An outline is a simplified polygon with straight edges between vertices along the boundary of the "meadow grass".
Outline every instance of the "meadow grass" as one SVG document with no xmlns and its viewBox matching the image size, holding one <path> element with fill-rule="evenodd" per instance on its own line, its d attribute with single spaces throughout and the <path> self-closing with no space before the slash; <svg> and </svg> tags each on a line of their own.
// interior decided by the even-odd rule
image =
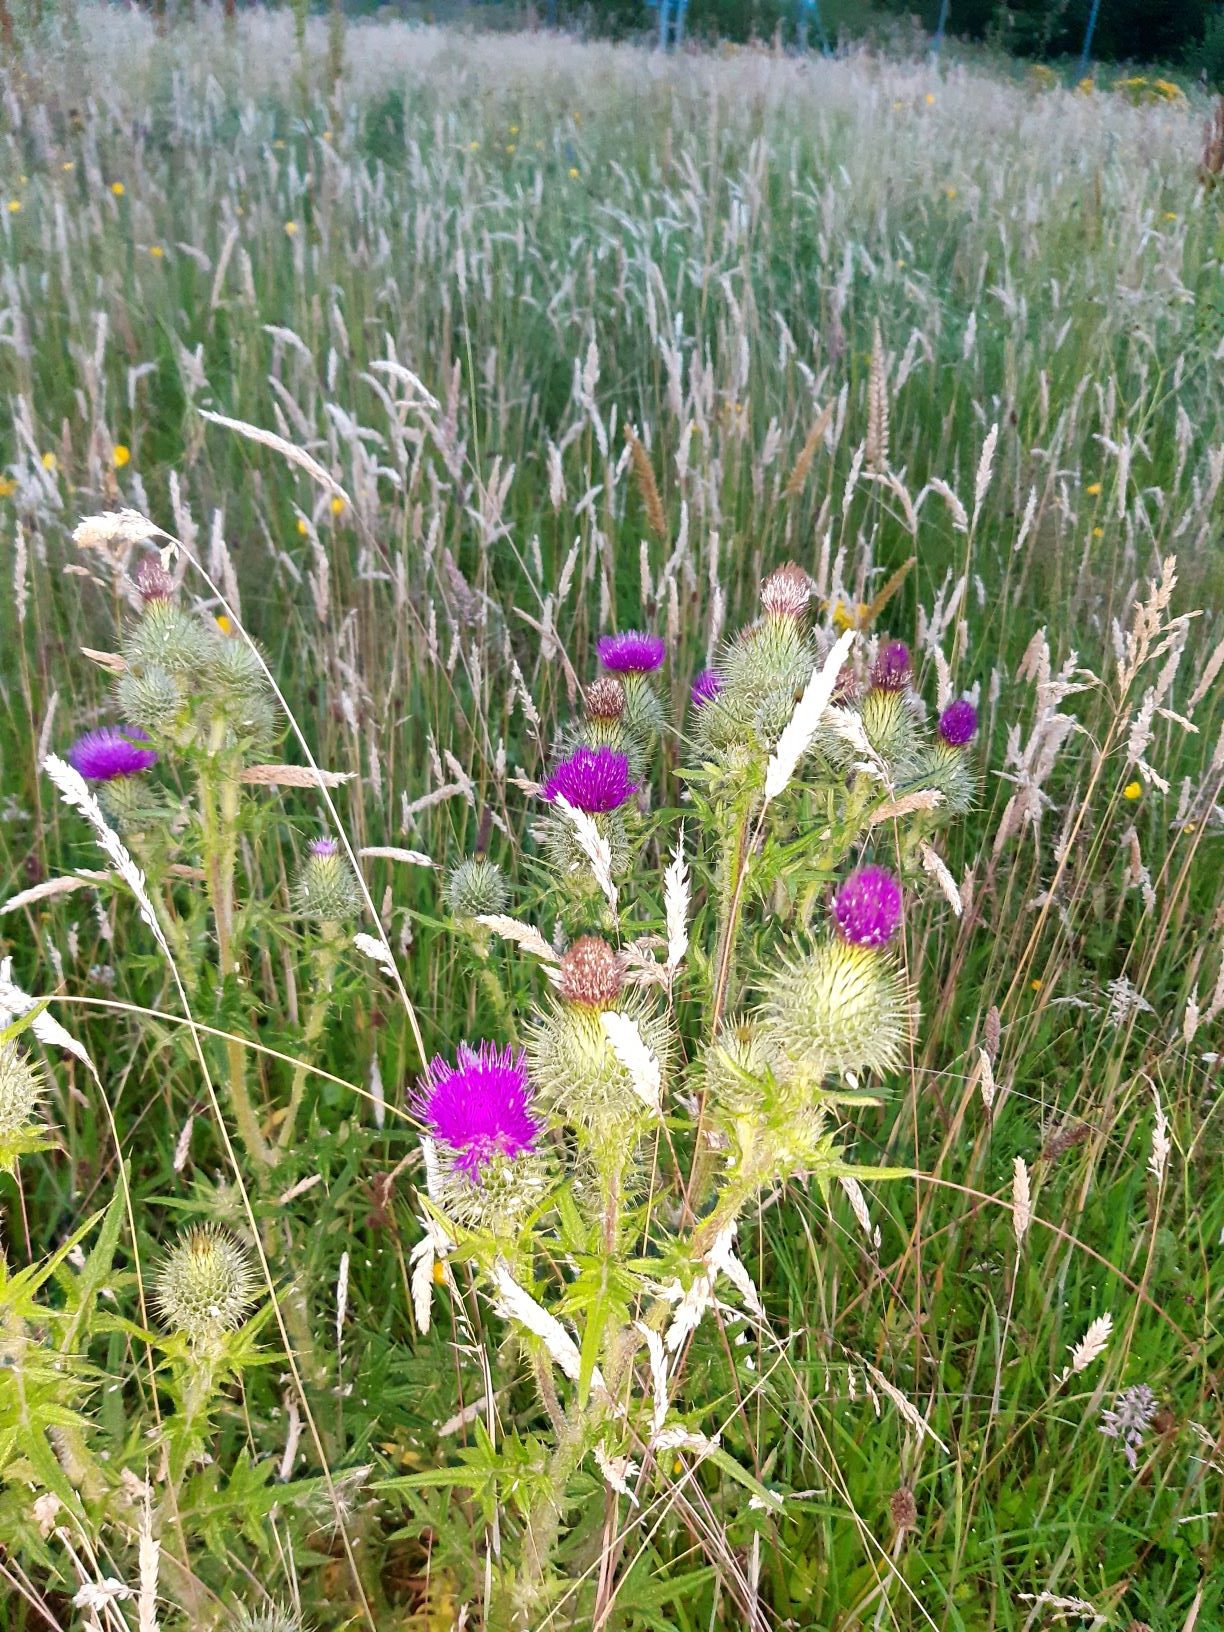
<svg viewBox="0 0 1224 1632">
<path fill-rule="evenodd" d="M 82 1580 L 148 1576 L 147 1504 L 168 1482 L 143 1304 L 157 1263 L 181 1225 L 255 1218 L 279 1313 L 210 1431 L 209 1452 L 163 1528 L 159 1620 L 172 1629 L 280 1600 L 317 1626 L 480 1626 L 493 1516 L 469 1492 L 394 1481 L 483 1452 L 472 1402 L 494 1391 L 501 1426 L 528 1436 L 540 1417 L 486 1307 L 415 1330 L 409 1277 L 420 1147 L 405 1097 L 426 1055 L 515 1026 L 534 989 L 524 960 L 485 959 L 448 924 L 437 873 L 483 845 L 519 879 L 515 915 L 550 929 L 549 883 L 533 858 L 530 797 L 606 628 L 641 624 L 667 634 L 674 715 L 723 632 L 751 614 L 762 572 L 793 558 L 814 574 L 828 616 L 859 622 L 891 575 L 915 562 L 875 621 L 913 646 L 927 681 L 978 697 L 984 792 L 943 850 L 960 914 L 937 893 L 908 916 L 906 953 L 927 1020 L 885 1107 L 848 1114 L 855 1159 L 921 1173 L 861 1196 L 791 1183 L 740 1238 L 772 1335 L 707 1323 L 692 1361 L 732 1459 L 787 1500 L 764 1512 L 714 1463 L 642 1513 L 620 1506 L 611 1626 L 998 1627 L 1224 1625 L 1219 1026 L 1224 1014 L 1220 491 L 1224 470 L 1220 202 L 1196 177 L 1205 108 L 1052 90 L 969 67 L 742 53 L 674 58 L 541 36 L 478 37 L 382 22 L 348 29 L 341 78 L 329 84 L 321 28 L 299 58 L 288 17 L 257 12 L 156 37 L 143 17 L 91 9 L 34 41 L 3 73 L 0 508 L 6 583 L 0 622 L 0 953 L 97 1066 L 49 1049 L 51 1148 L 25 1155 L 2 1189 L 10 1277 L 119 1198 L 106 1287 L 79 1336 L 81 1419 L 51 1437 L 84 1516 L 40 1537 L 31 1506 L 54 1473 L 0 1420 L 2 1625 L 71 1625 Z M 77 519 L 121 505 L 140 509 L 192 554 L 184 592 L 256 638 L 316 764 L 353 778 L 330 795 L 352 846 L 417 852 L 435 865 L 367 856 L 363 877 L 407 996 L 356 951 L 326 971 L 332 998 L 312 1027 L 319 949 L 283 923 L 289 878 L 329 816 L 314 789 L 273 789 L 237 837 L 239 910 L 252 954 L 242 982 L 201 980 L 194 1031 L 130 894 L 101 879 L 56 896 L 36 886 L 102 861 L 39 767 L 84 728 L 114 718 L 108 675 L 82 652 L 114 650 L 131 547 L 78 549 Z M 220 1127 L 235 1048 L 266 1136 L 275 1143 L 296 1075 L 303 1112 L 271 1180 Z M 580 1578 L 605 1517 L 601 1480 L 579 1476 L 567 1562 Z M 1142 1384 L 1157 1403 L 1132 1467 L 1101 1413 Z M 129 1480 L 127 1505 L 101 1499 L 73 1469 L 72 1433 Z M 268 430 L 324 467 L 332 486 L 205 411 Z M 59 1325 L 11 1305 L 0 1328 L 6 1357 Z M 136 1600 L 96 1612 L 136 1625 Z M 1071 1355 L 1107 1314 L 1108 1339 Z"/>
</svg>

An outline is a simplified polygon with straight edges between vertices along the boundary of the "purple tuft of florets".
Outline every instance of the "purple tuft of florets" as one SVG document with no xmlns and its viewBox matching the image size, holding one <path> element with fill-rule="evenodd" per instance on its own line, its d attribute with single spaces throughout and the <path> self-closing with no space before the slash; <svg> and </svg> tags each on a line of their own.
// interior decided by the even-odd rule
<svg viewBox="0 0 1224 1632">
<path fill-rule="evenodd" d="M 938 734 L 946 744 L 952 747 L 962 747 L 970 741 L 977 729 L 977 712 L 973 704 L 965 699 L 958 699 L 949 704 L 940 717 L 938 724 Z"/>
<path fill-rule="evenodd" d="M 855 870 L 836 891 L 833 903 L 833 915 L 838 934 L 850 944 L 865 947 L 884 946 L 897 930 L 901 919 L 902 895 L 900 884 L 893 875 L 881 867 L 871 865 Z"/>
<path fill-rule="evenodd" d="M 904 642 L 893 640 L 880 648 L 871 675 L 872 685 L 879 690 L 897 692 L 905 690 L 910 680 L 910 650 Z"/>
<path fill-rule="evenodd" d="M 119 728 L 105 727 L 86 733 L 68 751 L 68 761 L 86 781 L 105 782 L 142 773 L 156 763 L 158 756 L 155 750 L 137 745 L 150 740 L 144 731 L 136 727 L 124 726 Z"/>
<path fill-rule="evenodd" d="M 636 791 L 638 785 L 630 781 L 627 755 L 603 745 L 597 748 L 582 746 L 558 764 L 543 786 L 541 795 L 550 802 L 560 796 L 576 807 L 591 815 L 618 809 Z"/>
<path fill-rule="evenodd" d="M 598 658 L 605 668 L 618 673 L 644 673 L 658 669 L 664 661 L 666 650 L 664 639 L 638 631 L 628 631 L 601 637 L 597 644 Z"/>
<path fill-rule="evenodd" d="M 411 1106 L 433 1136 L 457 1155 L 456 1167 L 475 1183 L 481 1182 L 482 1170 L 499 1154 L 513 1159 L 533 1149 L 540 1128 L 531 1110 L 531 1090 L 526 1073 L 525 1053 L 484 1041 L 474 1048 L 465 1043 L 459 1045 L 455 1065 L 436 1055 L 421 1078 Z"/>
<path fill-rule="evenodd" d="M 336 841 L 330 838 L 324 837 L 312 841 L 309 846 L 309 853 L 312 857 L 329 858 L 335 857 L 338 853 L 338 845 Z"/>
<path fill-rule="evenodd" d="M 693 681 L 690 688 L 690 697 L 694 707 L 701 707 L 715 698 L 723 688 L 723 682 L 716 671 L 708 669 L 698 674 Z"/>
</svg>

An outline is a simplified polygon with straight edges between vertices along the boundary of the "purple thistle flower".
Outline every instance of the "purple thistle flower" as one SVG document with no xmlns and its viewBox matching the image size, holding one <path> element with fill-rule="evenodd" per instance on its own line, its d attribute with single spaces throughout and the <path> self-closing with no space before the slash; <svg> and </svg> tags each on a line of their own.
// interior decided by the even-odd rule
<svg viewBox="0 0 1224 1632">
<path fill-rule="evenodd" d="M 482 1169 L 499 1153 L 513 1160 L 532 1149 L 541 1128 L 531 1112 L 531 1092 L 525 1066 L 525 1053 L 484 1041 L 475 1048 L 460 1043 L 455 1065 L 436 1055 L 421 1080 L 411 1106 L 433 1136 L 458 1155 L 456 1167 L 475 1183 L 481 1182 Z"/>
<path fill-rule="evenodd" d="M 904 642 L 893 640 L 880 648 L 872 672 L 871 680 L 874 687 L 879 690 L 897 692 L 905 690 L 910 681 L 910 650 Z"/>
<path fill-rule="evenodd" d="M 338 845 L 336 841 L 330 838 L 324 837 L 312 841 L 309 846 L 309 853 L 312 857 L 329 858 L 335 857 L 338 853 Z"/>
<path fill-rule="evenodd" d="M 901 919 L 902 895 L 900 884 L 893 875 L 881 867 L 870 865 L 858 869 L 845 880 L 833 898 L 833 914 L 837 930 L 843 940 L 861 947 L 878 947 L 887 944 L 898 927 Z"/>
<path fill-rule="evenodd" d="M 150 748 L 141 748 L 136 744 L 150 740 L 145 732 L 139 728 L 126 726 L 118 728 L 108 726 L 86 733 L 68 751 L 67 757 L 70 764 L 88 781 L 105 782 L 134 775 L 150 768 L 158 759 L 158 753 Z"/>
<path fill-rule="evenodd" d="M 715 698 L 723 688 L 723 681 L 715 670 L 706 669 L 694 678 L 690 688 L 690 698 L 694 707 L 701 707 Z"/>
<path fill-rule="evenodd" d="M 663 663 L 666 653 L 665 643 L 661 638 L 638 631 L 628 631 L 601 637 L 597 644 L 598 658 L 605 668 L 617 673 L 644 673 L 658 669 Z"/>
<path fill-rule="evenodd" d="M 940 717 L 938 724 L 938 734 L 949 747 L 961 747 L 968 743 L 976 732 L 978 720 L 975 706 L 966 699 L 958 699 L 949 704 Z"/>
<path fill-rule="evenodd" d="M 639 787 L 630 781 L 626 754 L 603 745 L 597 748 L 581 746 L 556 766 L 541 790 L 542 797 L 551 802 L 561 795 L 571 804 L 589 814 L 608 812 L 619 808 Z"/>
</svg>

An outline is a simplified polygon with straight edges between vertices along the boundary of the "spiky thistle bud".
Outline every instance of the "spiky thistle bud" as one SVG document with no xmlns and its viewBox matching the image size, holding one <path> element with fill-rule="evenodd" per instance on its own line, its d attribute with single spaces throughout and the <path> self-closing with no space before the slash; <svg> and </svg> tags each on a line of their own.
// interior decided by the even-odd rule
<svg viewBox="0 0 1224 1632">
<path fill-rule="evenodd" d="M 267 1607 L 255 1611 L 241 1605 L 231 1616 L 228 1623 L 228 1632 L 309 1632 L 305 1624 L 288 1606 L 272 1603 Z"/>
<path fill-rule="evenodd" d="M 615 1050 L 603 1022 L 607 1010 L 581 1003 L 563 1002 L 551 1005 L 533 1024 L 526 1042 L 528 1068 L 542 1106 L 572 1126 L 589 1146 L 625 1155 L 624 1146 L 642 1122 L 646 1108 L 628 1069 Z M 632 991 L 624 996 L 617 1010 L 635 1023 L 643 1044 L 659 1063 L 661 1080 L 665 1082 L 672 1050 L 671 1032 L 666 1018 L 644 994 Z"/>
<path fill-rule="evenodd" d="M 599 937 L 589 935 L 580 938 L 568 949 L 560 963 L 558 989 L 567 1001 L 597 1010 L 614 1005 L 624 985 L 624 972 L 622 958 L 608 942 Z"/>
<path fill-rule="evenodd" d="M 766 1101 L 768 1083 L 773 1071 L 773 1052 L 760 1029 L 751 1018 L 742 1017 L 726 1022 L 715 1039 L 705 1048 L 701 1061 L 701 1069 L 708 1095 L 716 1107 L 733 1118 L 761 1111 Z"/>
<path fill-rule="evenodd" d="M 167 599 L 154 599 L 145 603 L 142 614 L 128 631 L 121 645 L 121 652 L 131 669 L 140 674 L 147 665 L 158 665 L 175 675 L 198 674 L 207 666 L 216 638 L 199 619 L 184 612 Z"/>
<path fill-rule="evenodd" d="M 723 688 L 722 677 L 714 669 L 706 669 L 695 676 L 690 686 L 690 701 L 695 709 L 703 707 L 719 695 Z"/>
<path fill-rule="evenodd" d="M 294 881 L 292 892 L 293 909 L 296 915 L 321 922 L 341 923 L 355 916 L 361 911 L 362 901 L 360 889 L 347 859 L 341 852 L 335 840 L 321 837 L 311 842 L 307 855 Z"/>
<path fill-rule="evenodd" d="M 874 948 L 836 939 L 819 943 L 807 953 L 783 962 L 765 983 L 759 1016 L 763 1029 L 783 1056 L 784 1066 L 806 1079 L 815 1080 L 828 1074 L 884 1073 L 898 1066 L 913 1033 L 916 1011 L 913 999 L 893 959 Z"/>
<path fill-rule="evenodd" d="M 757 757 L 771 752 L 823 654 L 819 639 L 805 632 L 797 618 L 768 615 L 733 637 L 721 652 L 717 674 L 720 683 L 697 709 L 692 724 L 699 746 L 706 753 L 728 761 L 738 755 Z"/>
<path fill-rule="evenodd" d="M 175 588 L 174 580 L 155 555 L 148 555 L 140 563 L 134 575 L 134 584 L 145 606 L 151 602 L 168 600 L 173 596 Z"/>
<path fill-rule="evenodd" d="M 626 705 L 625 689 L 621 681 L 610 674 L 596 679 L 587 687 L 585 695 L 586 712 L 589 719 L 608 722 L 621 720 Z"/>
<path fill-rule="evenodd" d="M 195 1344 L 214 1343 L 226 1332 L 237 1327 L 255 1295 L 258 1284 L 246 1249 L 228 1233 L 214 1225 L 195 1226 L 170 1251 L 156 1275 L 155 1298 L 163 1322 Z"/>
<path fill-rule="evenodd" d="M 871 680 L 873 689 L 886 692 L 903 692 L 908 688 L 911 678 L 911 661 L 909 648 L 903 641 L 893 641 L 885 644 L 880 649 L 872 669 Z"/>
<path fill-rule="evenodd" d="M 905 774 L 920 746 L 918 723 L 905 690 L 877 686 L 873 683 L 861 704 L 861 721 L 868 740 L 883 760 L 898 773 Z"/>
<path fill-rule="evenodd" d="M 185 694 L 177 679 L 160 664 L 150 663 L 139 672 L 129 670 L 119 677 L 116 687 L 116 701 L 124 716 L 137 726 L 163 737 L 171 734 L 181 718 L 186 702 Z"/>
<path fill-rule="evenodd" d="M 36 1113 L 45 1093 L 45 1081 L 40 1067 L 25 1056 L 15 1042 L 0 1043 L 0 1149 L 23 1130 Z"/>
<path fill-rule="evenodd" d="M 761 606 L 767 616 L 797 618 L 803 615 L 814 593 L 815 585 L 809 574 L 793 561 L 774 570 L 763 582 L 761 588 Z"/>
<path fill-rule="evenodd" d="M 256 650 L 243 639 L 225 638 L 214 643 L 208 668 L 208 683 L 218 691 L 226 695 L 245 699 L 258 695 L 269 696 L 270 692 L 268 679 Z"/>
<path fill-rule="evenodd" d="M 448 874 L 444 893 L 446 904 L 453 917 L 459 920 L 472 920 L 482 915 L 501 914 L 508 903 L 508 889 L 503 871 L 497 863 L 482 857 L 472 857 L 459 862 Z"/>
</svg>

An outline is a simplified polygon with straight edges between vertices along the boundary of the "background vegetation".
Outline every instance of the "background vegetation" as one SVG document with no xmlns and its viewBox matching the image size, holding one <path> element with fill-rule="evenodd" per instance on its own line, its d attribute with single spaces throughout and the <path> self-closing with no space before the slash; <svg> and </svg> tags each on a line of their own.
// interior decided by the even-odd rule
<svg viewBox="0 0 1224 1632">
<path fill-rule="evenodd" d="M 250 1184 L 278 1300 L 304 1312 L 318 1369 L 295 1375 L 266 1316 L 161 1538 L 161 1624 L 199 1625 L 280 1599 L 320 1627 L 480 1625 L 484 1555 L 506 1495 L 405 1478 L 500 1453 L 532 1432 L 534 1403 L 488 1309 L 441 1305 L 427 1338 L 414 1329 L 409 1281 L 420 1151 L 405 1099 L 422 1061 L 393 982 L 346 949 L 322 1032 L 305 1040 L 311 952 L 287 913 L 287 880 L 328 817 L 314 793 L 268 790 L 239 845 L 240 901 L 250 939 L 244 983 L 208 987 L 206 1060 L 245 1050 L 265 1127 L 275 1135 L 300 1058 L 311 1067 L 299 1135 L 264 1179 L 227 1149 L 164 964 L 125 890 L 103 877 L 61 896 L 28 891 L 100 860 L 87 826 L 55 798 L 39 762 L 112 712 L 109 678 L 82 650 L 111 651 L 126 613 L 120 559 L 70 544 L 78 515 L 131 504 L 183 539 L 226 599 L 191 571 L 185 593 L 255 634 L 320 765 L 355 778 L 333 796 L 353 843 L 419 851 L 434 867 L 371 856 L 365 875 L 429 1052 L 512 1025 L 537 975 L 512 954 L 487 961 L 445 921 L 438 871 L 484 843 L 524 881 L 513 910 L 549 930 L 550 901 L 531 885 L 530 797 L 602 628 L 646 623 L 669 635 L 673 717 L 722 629 L 751 614 L 762 570 L 793 556 L 819 578 L 827 616 L 858 617 L 893 571 L 917 559 L 882 621 L 918 652 L 930 696 L 942 662 L 981 699 L 984 797 L 946 852 L 963 914 L 936 896 L 910 916 L 906 954 L 926 1012 L 922 1044 L 886 1109 L 853 1112 L 850 1136 L 863 1163 L 913 1164 L 924 1176 L 867 1198 L 791 1186 L 741 1239 L 769 1323 L 707 1322 L 693 1363 L 735 1463 L 786 1496 L 782 1513 L 756 1509 L 724 1467 L 701 1469 L 697 1528 L 677 1500 L 620 1520 L 631 1561 L 612 1624 L 637 1627 L 1213 1627 L 1224 1617 L 1221 1565 L 1221 866 L 1221 225 L 1218 195 L 1197 175 L 1205 108 L 1107 86 L 1086 95 L 923 62 L 652 55 L 633 48 L 370 24 L 296 43 L 288 14 L 205 19 L 159 40 L 147 18 L 88 10 L 64 27 L 46 20 L 3 70 L 0 499 L 0 903 L 4 981 L 42 997 L 98 1068 L 52 1046 L 45 1118 L 55 1143 L 4 1178 L 2 1623 L 77 1625 L 82 1580 L 138 1581 L 147 1514 L 169 1489 L 176 1373 L 151 1345 L 142 1298 L 161 1253 L 187 1222 L 246 1229 L 237 1180 Z M 206 408 L 270 429 L 312 453 L 349 495 L 335 505 L 299 466 L 201 417 Z M 1142 1383 L 1156 1403 L 1132 1467 L 1101 1414 Z M 575 1482 L 569 1560 L 579 1574 L 605 1510 L 593 1472 Z M 1152 581 L 1153 667 L 1126 683 L 1126 633 Z M 1113 1331 L 1091 1363 L 1062 1381 L 1073 1347 L 1108 1314 Z M 884 406 L 887 481 L 867 479 L 863 447 Z M 635 425 L 663 505 L 660 525 L 624 437 Z M 1016 1227 L 1014 1160 L 1031 1175 L 1031 1225 Z M 493 1452 L 471 1404 L 493 1395 Z M 41 1286 L 15 1278 L 65 1248 Z"/>
</svg>

